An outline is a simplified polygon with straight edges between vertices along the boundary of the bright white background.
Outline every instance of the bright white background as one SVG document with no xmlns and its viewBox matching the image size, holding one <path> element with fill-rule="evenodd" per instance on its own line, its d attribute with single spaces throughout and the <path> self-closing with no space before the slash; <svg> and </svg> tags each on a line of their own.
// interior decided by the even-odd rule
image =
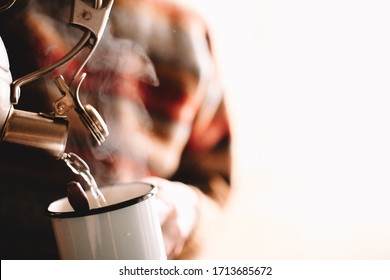
<svg viewBox="0 0 390 280">
<path fill-rule="evenodd" d="M 301 0 L 242 0 L 238 1 L 206 0 L 182 0 L 201 12 L 209 22 L 221 68 L 221 73 L 228 90 L 229 109 L 233 120 L 234 144 L 234 186 L 236 190 L 226 217 L 204 254 L 204 258 L 341 259 L 390 259 L 390 15 L 390 2 L 383 0 L 331 0 L 323 1 Z"/>
</svg>

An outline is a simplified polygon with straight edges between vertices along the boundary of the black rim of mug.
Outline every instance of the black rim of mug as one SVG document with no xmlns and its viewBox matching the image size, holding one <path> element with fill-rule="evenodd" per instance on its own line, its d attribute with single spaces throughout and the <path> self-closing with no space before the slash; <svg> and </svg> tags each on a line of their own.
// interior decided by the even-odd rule
<svg viewBox="0 0 390 280">
<path fill-rule="evenodd" d="M 52 218 L 56 218 L 60 219 L 67 218 L 73 218 L 89 216 L 98 214 L 111 212 L 117 210 L 139 203 L 146 200 L 151 197 L 157 193 L 157 188 L 155 185 L 143 182 L 132 182 L 131 184 L 142 184 L 150 186 L 151 188 L 146 194 L 127 200 L 117 203 L 106 206 L 101 207 L 83 211 L 78 211 L 60 212 L 50 211 L 49 209 L 52 203 L 55 203 L 56 201 L 51 203 L 46 209 L 46 215 Z M 124 186 L 129 185 L 129 183 L 120 184 L 114 186 L 116 187 Z M 111 186 L 106 186 L 104 188 L 108 188 Z M 61 199 L 67 199 L 66 198 Z"/>
</svg>

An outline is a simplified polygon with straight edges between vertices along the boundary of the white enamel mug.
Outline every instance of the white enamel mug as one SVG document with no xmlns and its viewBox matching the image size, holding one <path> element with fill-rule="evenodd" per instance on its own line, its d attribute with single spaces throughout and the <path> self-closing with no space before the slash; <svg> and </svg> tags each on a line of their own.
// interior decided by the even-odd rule
<svg viewBox="0 0 390 280">
<path fill-rule="evenodd" d="M 51 203 L 47 210 L 47 214 L 51 218 L 60 258 L 65 259 L 138 259 L 136 260 L 147 259 L 157 260 L 166 258 L 161 228 L 154 201 L 157 188 L 151 184 L 140 182 L 129 183 L 99 188 L 107 202 L 107 206 L 98 207 L 90 191 L 87 191 L 91 211 L 83 212 L 75 212 L 66 197 Z"/>
</svg>

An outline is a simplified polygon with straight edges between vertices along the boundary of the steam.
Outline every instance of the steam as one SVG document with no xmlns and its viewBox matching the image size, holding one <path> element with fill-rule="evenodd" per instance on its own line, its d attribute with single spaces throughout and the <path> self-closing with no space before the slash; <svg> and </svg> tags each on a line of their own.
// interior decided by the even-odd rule
<svg viewBox="0 0 390 280">
<path fill-rule="evenodd" d="M 159 82 L 152 62 L 142 46 L 130 39 L 114 36 L 114 27 L 109 23 L 99 44 L 86 66 L 82 71 L 88 73 L 82 85 L 80 96 L 83 104 L 90 104 L 95 107 L 107 123 L 110 134 L 102 146 L 95 147 L 90 139 L 90 135 L 73 111 L 69 117 L 70 127 L 67 147 L 69 151 L 77 154 L 87 162 L 91 169 L 92 173 L 99 185 L 131 180 L 147 175 L 147 162 L 149 150 L 148 146 L 150 142 L 147 136 L 153 125 L 152 120 L 137 92 L 139 82 L 153 86 L 158 86 Z M 83 34 L 80 29 L 68 25 L 72 1 L 64 0 L 42 1 L 31 1 L 32 9 L 40 15 L 54 29 L 64 45 L 59 48 L 72 47 L 76 44 Z M 74 65 L 66 65 L 64 76 L 69 77 L 74 74 Z M 59 96 L 54 87 L 54 92 Z M 49 79 L 48 84 L 53 83 Z"/>
<path fill-rule="evenodd" d="M 159 83 L 153 64 L 142 47 L 133 40 L 114 37 L 108 30 L 105 34 L 93 56 L 88 64 L 88 69 L 91 71 L 99 71 L 103 69 L 109 71 L 115 71 L 121 74 L 121 75 L 130 76 L 134 79 L 137 79 L 143 82 L 157 87 Z"/>
</svg>

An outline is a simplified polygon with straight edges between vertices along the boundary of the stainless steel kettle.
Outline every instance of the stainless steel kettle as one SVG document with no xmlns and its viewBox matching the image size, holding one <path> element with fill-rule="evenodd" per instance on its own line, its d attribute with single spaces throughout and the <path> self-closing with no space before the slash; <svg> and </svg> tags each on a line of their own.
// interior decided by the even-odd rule
<svg viewBox="0 0 390 280">
<path fill-rule="evenodd" d="M 74 0 L 73 13 L 70 23 L 85 30 L 85 34 L 74 48 L 61 59 L 44 68 L 12 81 L 7 53 L 3 42 L 0 37 L 0 142 L 5 142 L 17 144 L 41 150 L 59 159 L 63 156 L 68 136 L 68 125 L 67 114 L 70 109 L 75 109 L 84 124 L 90 132 L 96 144 L 101 145 L 109 134 L 106 124 L 95 108 L 88 104 L 84 106 L 80 101 L 79 92 L 80 86 L 86 75 L 85 73 L 79 74 L 96 48 L 102 36 L 107 23 L 114 0 L 109 0 L 104 7 L 102 0 L 95 0 L 92 7 L 80 0 Z M 21 86 L 42 77 L 66 64 L 78 55 L 84 48 L 89 49 L 88 54 L 77 70 L 70 82 L 66 83 L 62 76 L 58 76 L 54 80 L 62 97 L 53 104 L 53 112 L 49 114 L 19 110 L 14 108 L 20 98 Z M 7 4 L 0 7 L 0 12 L 10 8 L 16 0 L 12 0 Z M 78 81 L 75 90 L 71 90 L 73 81 Z"/>
</svg>

